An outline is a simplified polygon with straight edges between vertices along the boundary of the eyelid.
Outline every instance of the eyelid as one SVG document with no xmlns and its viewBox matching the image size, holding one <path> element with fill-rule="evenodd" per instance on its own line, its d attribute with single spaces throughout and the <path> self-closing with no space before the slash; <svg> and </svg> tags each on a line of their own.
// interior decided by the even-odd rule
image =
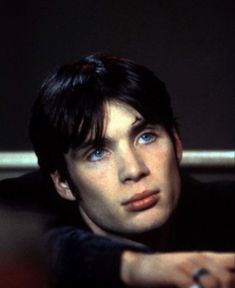
<svg viewBox="0 0 235 288">
<path fill-rule="evenodd" d="M 106 158 L 106 154 L 109 153 L 108 149 L 106 147 L 102 147 L 102 146 L 100 147 L 94 147 L 90 149 L 86 152 L 84 156 L 86 157 L 84 157 L 87 161 L 92 162 L 97 162 L 105 158 Z M 97 151 L 104 151 L 105 153 L 105 155 L 99 159 L 95 160 L 91 160 L 92 154 L 96 152 Z"/>
<path fill-rule="evenodd" d="M 101 150 L 103 148 L 99 147 L 89 147 L 89 149 L 88 147 L 84 153 L 84 156 L 87 157 L 93 153 L 98 150 Z"/>
<path fill-rule="evenodd" d="M 160 126 L 161 125 L 148 123 L 144 123 L 134 128 L 132 132 L 134 137 L 137 137 L 135 136 L 142 134 L 140 133 L 147 132 L 145 133 L 150 132 L 157 133 L 158 130 L 159 132 Z"/>
<path fill-rule="evenodd" d="M 158 130 L 157 127 L 150 125 L 148 125 L 139 131 L 138 132 L 136 135 L 137 137 L 141 137 L 140 136 L 147 133 L 154 134 L 157 136 L 159 134 L 157 130 Z"/>
<path fill-rule="evenodd" d="M 152 139 L 148 141 L 150 142 L 149 143 L 153 142 L 158 136 L 156 133 L 147 131 L 148 132 L 144 132 L 140 134 L 139 139 L 142 137 L 147 135 L 148 136 Z"/>
<path fill-rule="evenodd" d="M 148 143 L 148 141 L 145 143 L 140 143 L 143 144 L 152 144 L 150 143 L 157 141 L 155 140 L 159 137 L 159 133 L 155 130 L 157 130 L 156 127 L 149 126 L 147 127 L 146 127 L 141 131 L 137 134 L 136 139 L 137 143 L 139 142 L 141 137 L 146 134 L 148 134 L 153 137 Z"/>
</svg>

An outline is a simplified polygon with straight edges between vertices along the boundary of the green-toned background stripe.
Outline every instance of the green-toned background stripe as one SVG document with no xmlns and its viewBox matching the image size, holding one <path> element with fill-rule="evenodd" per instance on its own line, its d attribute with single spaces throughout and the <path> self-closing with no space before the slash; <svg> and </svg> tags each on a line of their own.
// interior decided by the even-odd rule
<svg viewBox="0 0 235 288">
<path fill-rule="evenodd" d="M 234 168 L 235 162 L 235 151 L 229 150 L 184 150 L 183 157 L 182 166 L 188 168 L 207 167 L 220 168 L 227 168 L 231 169 Z M 34 169 L 38 167 L 37 163 L 37 159 L 33 151 L 2 151 L 0 154 L 0 169 Z"/>
</svg>

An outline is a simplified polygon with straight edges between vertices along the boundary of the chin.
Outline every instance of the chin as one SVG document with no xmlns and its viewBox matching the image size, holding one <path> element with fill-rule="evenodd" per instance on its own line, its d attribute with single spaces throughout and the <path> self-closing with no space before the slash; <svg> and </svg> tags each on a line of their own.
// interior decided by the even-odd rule
<svg viewBox="0 0 235 288">
<path fill-rule="evenodd" d="M 164 226 L 167 222 L 169 218 L 169 214 L 165 213 L 160 215 L 159 214 L 158 212 L 157 215 L 154 217 L 144 217 L 141 219 L 136 219 L 133 224 L 132 222 L 126 230 L 126 232 L 131 234 L 146 233 L 150 232 L 156 229 L 158 229 Z"/>
</svg>

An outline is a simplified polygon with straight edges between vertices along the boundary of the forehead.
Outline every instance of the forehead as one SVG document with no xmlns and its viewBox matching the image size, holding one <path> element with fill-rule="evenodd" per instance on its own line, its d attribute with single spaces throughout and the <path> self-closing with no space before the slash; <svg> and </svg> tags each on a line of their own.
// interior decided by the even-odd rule
<svg viewBox="0 0 235 288">
<path fill-rule="evenodd" d="M 127 130 L 129 129 L 136 124 L 139 120 L 143 120 L 143 117 L 139 112 L 129 105 L 124 103 L 111 101 L 105 104 L 104 123 L 104 134 L 112 134 L 117 132 L 118 131 L 123 130 Z"/>
<path fill-rule="evenodd" d="M 125 103 L 121 102 L 113 101 L 109 101 L 104 104 L 101 112 L 100 113 L 100 118 L 98 118 L 99 122 L 94 122 L 90 128 L 83 141 L 81 141 L 79 145 L 76 145 L 72 148 L 76 150 L 81 149 L 88 146 L 94 146 L 99 145 L 107 141 L 107 139 L 114 139 L 122 136 L 130 132 L 132 128 L 138 126 L 136 123 L 140 123 L 144 124 L 144 119 L 139 112 L 129 105 Z"/>
</svg>

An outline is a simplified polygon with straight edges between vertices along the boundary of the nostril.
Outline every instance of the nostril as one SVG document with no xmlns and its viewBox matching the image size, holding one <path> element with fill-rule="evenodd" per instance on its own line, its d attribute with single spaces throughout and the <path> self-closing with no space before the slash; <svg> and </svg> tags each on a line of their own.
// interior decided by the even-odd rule
<svg viewBox="0 0 235 288">
<path fill-rule="evenodd" d="M 127 159 L 127 157 L 120 168 L 120 172 L 119 173 L 121 182 L 122 181 L 138 181 L 142 178 L 149 174 L 149 170 L 145 164 L 144 162 L 139 159 L 135 159 L 131 161 L 126 161 Z"/>
</svg>

